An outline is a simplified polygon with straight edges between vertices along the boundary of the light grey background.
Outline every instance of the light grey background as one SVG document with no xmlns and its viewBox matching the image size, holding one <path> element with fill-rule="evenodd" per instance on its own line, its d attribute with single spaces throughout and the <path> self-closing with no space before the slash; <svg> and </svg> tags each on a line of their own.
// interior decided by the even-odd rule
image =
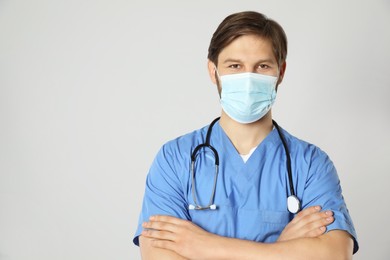
<svg viewBox="0 0 390 260">
<path fill-rule="evenodd" d="M 390 0 L 354 1 L 205 1 L 45 0 L 0 0 L 0 259 L 139 259 L 138 248 L 132 245 L 132 237 L 136 227 L 147 171 L 159 147 L 168 140 L 208 124 L 220 111 L 217 91 L 208 78 L 206 67 L 207 48 L 212 34 L 224 17 L 233 12 L 248 10 L 260 11 L 280 22 L 285 29 L 289 40 L 287 71 L 274 108 L 274 118 L 290 132 L 303 139 L 316 144 L 328 153 L 338 169 L 346 200 L 357 230 L 361 248 L 354 259 L 390 259 L 389 217 L 390 153 L 390 87 Z"/>
</svg>

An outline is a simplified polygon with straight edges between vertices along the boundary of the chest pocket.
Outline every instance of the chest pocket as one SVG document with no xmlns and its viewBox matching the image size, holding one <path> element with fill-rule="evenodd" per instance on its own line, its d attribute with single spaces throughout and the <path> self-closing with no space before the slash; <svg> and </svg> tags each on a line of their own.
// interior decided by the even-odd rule
<svg viewBox="0 0 390 260">
<path fill-rule="evenodd" d="M 274 242 L 276 241 L 286 225 L 290 222 L 290 213 L 286 211 L 286 212 L 263 210 L 257 210 L 237 209 L 238 234 L 244 239 L 248 239 L 253 241 L 262 242 Z"/>
<path fill-rule="evenodd" d="M 262 210 L 239 209 L 227 206 L 222 206 L 215 210 L 191 210 L 190 214 L 193 222 L 208 231 L 222 236 L 243 239 L 260 242 L 275 242 L 284 228 L 290 221 L 290 213 L 286 211 L 286 212 Z"/>
</svg>

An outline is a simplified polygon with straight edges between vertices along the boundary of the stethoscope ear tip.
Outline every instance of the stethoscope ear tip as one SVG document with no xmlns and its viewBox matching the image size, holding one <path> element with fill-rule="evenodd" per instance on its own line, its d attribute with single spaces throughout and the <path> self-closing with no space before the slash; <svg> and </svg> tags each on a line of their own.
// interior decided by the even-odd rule
<svg viewBox="0 0 390 260">
<path fill-rule="evenodd" d="M 189 210 L 207 210 L 205 209 L 216 210 L 217 208 L 218 207 L 214 204 L 210 205 L 206 207 L 194 206 L 196 205 L 190 204 L 188 207 Z"/>
</svg>

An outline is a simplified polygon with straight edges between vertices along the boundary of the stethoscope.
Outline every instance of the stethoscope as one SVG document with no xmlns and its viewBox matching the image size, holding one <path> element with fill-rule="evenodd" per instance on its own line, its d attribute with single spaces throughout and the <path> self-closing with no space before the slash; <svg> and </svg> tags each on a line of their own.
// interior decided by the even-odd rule
<svg viewBox="0 0 390 260">
<path fill-rule="evenodd" d="M 214 204 L 214 200 L 219 169 L 219 156 L 217 151 L 214 147 L 210 145 L 210 138 L 212 129 L 215 124 L 220 118 L 220 116 L 212 121 L 207 131 L 205 143 L 196 146 L 191 155 L 191 191 L 194 203 L 189 205 L 189 210 L 216 210 L 217 206 Z M 214 181 L 209 203 L 205 206 L 200 205 L 197 201 L 197 197 L 195 185 L 195 162 L 197 154 L 201 148 L 208 148 L 213 152 L 215 160 L 215 166 Z M 282 132 L 278 124 L 272 119 L 273 124 L 276 128 L 283 145 L 285 152 L 287 160 L 286 161 L 286 166 L 288 175 L 290 194 L 287 198 L 287 208 L 289 212 L 294 214 L 300 211 L 301 205 L 300 201 L 296 195 L 293 183 L 291 165 L 291 159 L 289 150 L 286 141 Z"/>
</svg>

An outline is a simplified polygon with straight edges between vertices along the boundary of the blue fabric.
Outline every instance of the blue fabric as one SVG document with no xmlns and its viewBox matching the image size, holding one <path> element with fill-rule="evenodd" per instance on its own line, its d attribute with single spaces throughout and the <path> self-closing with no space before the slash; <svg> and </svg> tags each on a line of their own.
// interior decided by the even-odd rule
<svg viewBox="0 0 390 260">
<path fill-rule="evenodd" d="M 169 215 L 189 220 L 210 232 L 223 236 L 262 242 L 275 242 L 284 228 L 295 216 L 287 211 L 287 197 L 289 193 L 289 186 L 285 152 L 276 128 L 271 132 L 256 149 L 245 164 L 219 124 L 217 122 L 212 131 L 210 143 L 218 151 L 220 159 L 220 165 L 214 202 L 217 206 L 217 210 L 188 210 L 189 204 L 194 204 L 191 191 L 190 157 L 193 150 L 198 144 L 204 143 L 208 126 L 166 143 L 158 153 L 151 167 L 147 178 L 142 210 L 133 242 L 138 245 L 138 237 L 142 231 L 142 222 L 147 221 L 152 214 Z M 343 198 L 339 179 L 335 167 L 327 155 L 317 147 L 294 137 L 282 129 L 290 150 L 294 188 L 303 208 L 320 205 L 324 211 L 328 209 L 334 212 L 335 221 L 327 227 L 327 231 L 338 229 L 347 231 L 354 239 L 354 253 L 358 250 L 357 236 L 350 216 Z M 214 156 L 210 150 L 205 149 L 198 153 L 195 166 L 196 172 L 196 185 L 198 205 L 207 205 L 211 196 L 214 174 Z"/>
</svg>

